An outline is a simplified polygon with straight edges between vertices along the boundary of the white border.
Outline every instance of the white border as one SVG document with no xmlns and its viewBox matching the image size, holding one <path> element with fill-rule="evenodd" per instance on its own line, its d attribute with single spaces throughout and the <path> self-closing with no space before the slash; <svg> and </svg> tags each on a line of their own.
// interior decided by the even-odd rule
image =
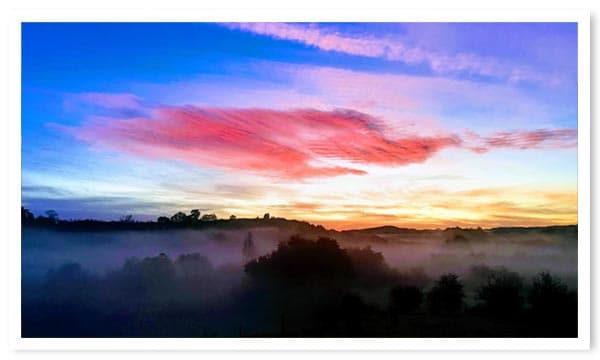
<svg viewBox="0 0 600 360">
<path fill-rule="evenodd" d="M 590 107 L 590 16 L 588 12 L 567 10 L 552 11 L 526 10 L 410 10 L 388 9 L 267 9 L 249 9 L 232 11 L 228 9 L 191 9 L 181 10 L 159 9 L 122 9 L 66 10 L 16 10 L 10 15 L 9 40 L 9 120 L 9 173 L 19 175 L 9 177 L 9 239 L 8 243 L 9 283 L 9 342 L 13 349 L 26 350 L 585 350 L 590 348 Z M 578 253 L 579 337 L 571 339 L 472 338 L 466 339 L 440 338 L 379 338 L 359 339 L 355 338 L 327 339 L 298 338 L 288 339 L 271 338 L 127 339 L 37 339 L 20 337 L 20 290 L 20 219 L 15 211 L 21 204 L 20 192 L 21 184 L 21 135 L 20 120 L 21 70 L 20 23 L 29 21 L 81 21 L 85 22 L 114 21 L 140 22 L 145 21 L 171 22 L 224 21 L 368 21 L 379 22 L 388 21 L 401 22 L 405 21 L 492 22 L 578 22 L 578 160 L 579 244 Z"/>
</svg>

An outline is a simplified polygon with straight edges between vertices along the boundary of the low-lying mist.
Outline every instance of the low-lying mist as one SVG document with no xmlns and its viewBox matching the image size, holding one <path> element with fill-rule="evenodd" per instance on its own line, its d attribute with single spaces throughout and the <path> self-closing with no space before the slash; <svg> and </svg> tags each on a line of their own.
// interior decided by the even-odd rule
<svg viewBox="0 0 600 360">
<path fill-rule="evenodd" d="M 451 229 L 443 231 L 405 231 L 373 233 L 342 232 L 330 237 L 338 241 L 342 247 L 369 247 L 382 254 L 388 265 L 404 272 L 418 271 L 433 277 L 449 272 L 464 274 L 473 266 L 484 264 L 491 267 L 506 267 L 529 278 L 543 270 L 558 274 L 574 289 L 577 285 L 577 228 L 570 227 L 552 231 L 547 228 L 492 230 L 473 230 Z M 130 257 L 145 258 L 163 253 L 174 259 L 183 254 L 198 253 L 205 255 L 214 267 L 227 266 L 241 267 L 248 259 L 243 256 L 243 241 L 251 234 L 253 241 L 253 257 L 259 257 L 276 249 L 278 242 L 285 241 L 297 233 L 292 230 L 275 227 L 255 227 L 241 230 L 205 229 L 177 229 L 157 231 L 122 231 L 76 232 L 31 228 L 24 228 L 22 234 L 22 270 L 24 278 L 44 276 L 49 270 L 73 261 L 92 273 L 101 273 L 118 268 Z"/>
<path fill-rule="evenodd" d="M 399 336 L 531 336 L 547 327 L 533 327 L 522 322 L 520 314 L 525 311 L 527 319 L 538 319 L 534 296 L 536 289 L 543 289 L 560 304 L 572 308 L 573 291 L 577 289 L 577 227 L 422 230 L 384 228 L 338 232 L 312 227 L 304 232 L 295 227 L 261 225 L 232 229 L 223 226 L 151 230 L 68 231 L 42 227 L 24 227 L 22 233 L 22 274 L 24 334 L 28 336 L 138 336 L 285 336 L 294 330 L 296 335 L 319 336 L 376 335 Z M 450 312 L 435 301 L 436 288 L 447 288 L 446 280 L 460 284 L 460 306 Z M 508 312 L 511 323 L 497 326 L 498 320 L 484 316 Z M 444 321 L 463 313 L 458 330 Z M 57 312 L 67 311 L 70 317 L 63 317 L 64 329 L 56 325 Z M 494 309 L 494 298 L 504 304 L 516 303 L 510 311 L 503 305 Z M 563 334 L 561 324 L 549 335 Z M 315 246 L 309 245 L 322 236 L 333 240 L 317 241 Z M 442 303 L 452 296 L 442 292 Z M 409 322 L 403 325 L 396 320 L 398 316 Z M 419 316 L 429 319 L 425 326 Z M 415 325 L 424 327 L 415 333 Z M 327 317 L 332 310 L 336 317 Z"/>
</svg>

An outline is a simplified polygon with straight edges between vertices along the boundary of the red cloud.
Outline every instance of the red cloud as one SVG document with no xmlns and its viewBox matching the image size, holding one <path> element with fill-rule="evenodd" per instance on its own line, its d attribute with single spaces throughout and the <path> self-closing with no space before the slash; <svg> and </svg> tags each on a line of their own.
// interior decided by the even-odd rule
<svg viewBox="0 0 600 360">
<path fill-rule="evenodd" d="M 577 129 L 569 129 L 499 132 L 487 138 L 466 130 L 464 140 L 456 135 L 423 136 L 413 135 L 392 139 L 385 136 L 385 131 L 378 120 L 366 114 L 350 110 L 322 111 L 310 109 L 283 111 L 264 109 L 210 108 L 186 107 L 165 107 L 152 112 L 153 116 L 124 119 L 97 118 L 79 128 L 65 129 L 83 141 L 98 144 L 122 151 L 153 159 L 177 159 L 199 166 L 234 171 L 249 172 L 286 179 L 297 179 L 334 176 L 347 174 L 364 175 L 365 171 L 348 165 L 340 166 L 338 160 L 342 160 L 346 164 L 369 164 L 387 166 L 397 166 L 424 162 L 441 149 L 449 147 L 462 147 L 480 154 L 494 148 L 539 149 L 569 148 L 577 145 Z"/>
<path fill-rule="evenodd" d="M 162 158 L 183 160 L 196 165 L 234 171 L 244 171 L 291 179 L 334 176 L 345 174 L 366 174 L 363 170 L 330 164 L 335 159 L 360 164 L 401 165 L 423 162 L 444 147 L 461 145 L 461 140 L 456 136 L 422 137 L 413 136 L 401 139 L 386 139 L 376 119 L 365 114 L 349 110 L 321 111 L 308 109 L 288 111 L 281 111 L 262 109 L 232 109 L 184 107 L 171 107 L 155 110 L 153 118 L 115 119 L 97 119 L 71 131 L 80 139 L 150 158 Z"/>
</svg>

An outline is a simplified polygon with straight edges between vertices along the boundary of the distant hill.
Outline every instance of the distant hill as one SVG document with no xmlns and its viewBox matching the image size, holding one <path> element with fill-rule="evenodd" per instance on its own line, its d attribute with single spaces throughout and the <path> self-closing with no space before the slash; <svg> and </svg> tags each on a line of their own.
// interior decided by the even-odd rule
<svg viewBox="0 0 600 360">
<path fill-rule="evenodd" d="M 577 225 L 537 227 L 502 227 L 487 229 L 477 229 L 449 228 L 442 230 L 424 230 L 391 226 L 382 226 L 369 228 L 345 230 L 341 231 L 330 229 L 304 221 L 272 217 L 270 218 L 222 219 L 210 221 L 169 222 L 165 223 L 155 222 L 80 220 L 59 220 L 52 222 L 45 221 L 41 222 L 23 222 L 23 227 L 45 228 L 60 231 L 156 231 L 178 229 L 187 229 L 242 230 L 261 227 L 274 227 L 311 238 L 323 237 L 360 238 L 365 240 L 386 242 L 386 237 L 394 235 L 415 236 L 424 236 L 449 232 L 474 233 L 484 232 L 498 235 L 507 234 L 532 233 L 559 234 L 557 233 L 577 234 Z"/>
<path fill-rule="evenodd" d="M 577 233 L 578 225 L 554 225 L 556 226 L 536 227 L 503 227 L 493 228 L 488 231 L 498 234 L 505 233 L 512 233 L 535 232 L 552 233 L 559 232 L 563 232 L 567 231 Z"/>
<path fill-rule="evenodd" d="M 422 230 L 411 228 L 404 228 L 393 226 L 383 226 L 368 228 L 360 229 L 344 230 L 340 232 L 342 233 L 349 234 L 353 233 L 368 234 L 406 234 L 425 233 L 434 231 L 436 230 Z"/>
</svg>

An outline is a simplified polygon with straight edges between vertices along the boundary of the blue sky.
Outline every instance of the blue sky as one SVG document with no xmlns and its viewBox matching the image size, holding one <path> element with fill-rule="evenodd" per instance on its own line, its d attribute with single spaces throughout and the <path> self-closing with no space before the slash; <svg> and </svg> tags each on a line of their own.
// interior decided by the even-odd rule
<svg viewBox="0 0 600 360">
<path fill-rule="evenodd" d="M 236 24 L 182 23 L 27 23 L 22 25 L 22 203 L 38 214 L 53 208 L 64 218 L 92 217 L 111 220 L 130 213 L 142 220 L 193 208 L 222 215 L 254 216 L 267 212 L 291 218 L 299 218 L 337 228 L 390 224 L 416 227 L 576 223 L 577 115 L 577 26 L 570 23 L 362 23 L 354 24 L 264 23 Z M 448 210 L 448 202 L 463 204 Z"/>
</svg>

